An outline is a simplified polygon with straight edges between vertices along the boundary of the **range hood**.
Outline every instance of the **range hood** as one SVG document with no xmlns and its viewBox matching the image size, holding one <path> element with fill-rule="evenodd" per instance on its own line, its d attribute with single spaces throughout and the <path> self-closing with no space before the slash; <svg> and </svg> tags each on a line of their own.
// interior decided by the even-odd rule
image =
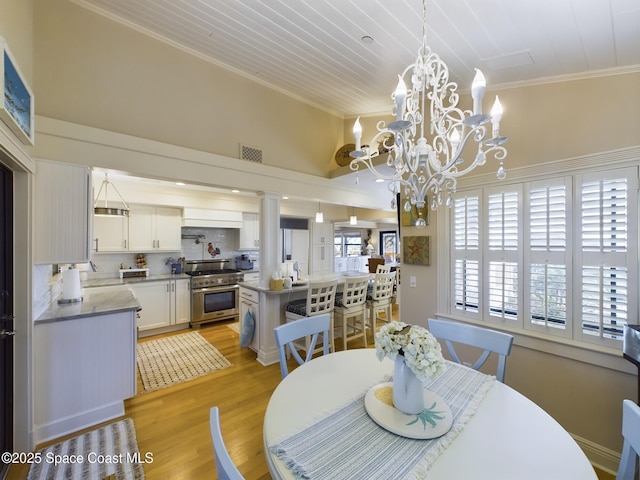
<svg viewBox="0 0 640 480">
<path fill-rule="evenodd" d="M 184 208 L 183 219 L 183 227 L 189 227 L 212 228 L 243 228 L 242 212 L 192 208 Z"/>
</svg>

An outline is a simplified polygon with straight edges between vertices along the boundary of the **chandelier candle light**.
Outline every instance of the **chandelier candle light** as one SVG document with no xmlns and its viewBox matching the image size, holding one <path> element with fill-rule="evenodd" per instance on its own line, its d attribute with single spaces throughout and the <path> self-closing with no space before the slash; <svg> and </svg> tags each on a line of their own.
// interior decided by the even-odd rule
<svg viewBox="0 0 640 480">
<path fill-rule="evenodd" d="M 477 69 L 472 85 L 473 111 L 463 110 L 457 106 L 459 101 L 458 84 L 449 80 L 449 71 L 447 66 L 427 44 L 426 0 L 423 0 L 423 42 L 415 62 L 408 66 L 399 77 L 397 88 L 391 96 L 395 106 L 395 120 L 386 125 L 384 121 L 378 122 L 376 134 L 368 144 L 373 145 L 379 144 L 390 153 L 385 164 L 393 169 L 393 173 L 385 175 L 375 167 L 373 160 L 378 154 L 378 150 L 361 147 L 362 130 L 358 117 L 353 128 L 356 149 L 349 154 L 353 158 L 349 167 L 356 172 L 363 163 L 377 178 L 389 182 L 388 187 L 393 192 L 391 207 L 396 209 L 395 198 L 401 186 L 404 196 L 403 209 L 408 212 L 413 206 L 417 207 L 419 217 L 414 224 L 420 229 L 427 225 L 422 213 L 428 193 L 432 195 L 431 206 L 434 210 L 443 203 L 450 207 L 457 185 L 458 178 L 485 164 L 488 155 L 492 155 L 499 163 L 497 177 L 502 180 L 507 176 L 502 162 L 508 153 L 502 145 L 509 139 L 500 135 L 499 125 L 504 111 L 497 96 L 490 114 L 482 113 L 482 101 L 486 87 L 484 75 Z M 469 153 L 474 160 L 466 161 L 461 157 L 468 144 L 477 145 L 477 151 Z M 433 139 L 429 142 L 425 136 L 425 128 Z M 411 86 L 408 90 L 405 77 Z M 492 123 L 490 131 L 487 124 Z"/>
</svg>

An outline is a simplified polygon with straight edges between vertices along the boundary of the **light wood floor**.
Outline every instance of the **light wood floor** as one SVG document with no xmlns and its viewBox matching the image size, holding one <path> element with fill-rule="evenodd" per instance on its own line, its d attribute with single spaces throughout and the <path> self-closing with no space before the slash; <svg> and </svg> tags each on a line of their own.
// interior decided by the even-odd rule
<svg viewBox="0 0 640 480">
<path fill-rule="evenodd" d="M 175 479 L 192 480 L 216 477 L 208 423 L 210 407 L 216 405 L 220 408 L 222 432 L 227 446 L 234 461 L 246 479 L 270 479 L 263 451 L 262 426 L 264 414 L 271 394 L 281 379 L 278 363 L 264 368 L 255 359 L 255 352 L 239 347 L 238 335 L 224 323 L 216 323 L 201 328 L 200 333 L 207 339 L 231 362 L 232 366 L 197 379 L 151 393 L 140 393 L 135 397 L 126 401 L 126 415 L 134 420 L 139 448 L 143 455 L 148 452 L 153 455 L 153 463 L 144 464 L 146 480 Z M 28 466 L 13 466 L 9 473 L 8 479 L 26 479 Z M 350 348 L 362 348 L 361 338 L 348 343 Z M 613 476 L 598 471 L 600 480 L 614 480 Z M 38 446 L 39 448 L 63 440 L 63 438 Z M 337 348 L 341 349 L 343 345 L 337 339 Z M 144 391 L 139 380 L 138 392 Z"/>
</svg>

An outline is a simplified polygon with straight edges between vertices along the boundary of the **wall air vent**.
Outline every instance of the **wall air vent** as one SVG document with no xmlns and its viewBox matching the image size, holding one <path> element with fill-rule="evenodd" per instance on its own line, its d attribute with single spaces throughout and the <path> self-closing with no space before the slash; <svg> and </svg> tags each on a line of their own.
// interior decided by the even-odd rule
<svg viewBox="0 0 640 480">
<path fill-rule="evenodd" d="M 246 160 L 258 163 L 262 163 L 262 150 L 260 149 L 241 144 L 240 147 L 240 159 Z"/>
</svg>

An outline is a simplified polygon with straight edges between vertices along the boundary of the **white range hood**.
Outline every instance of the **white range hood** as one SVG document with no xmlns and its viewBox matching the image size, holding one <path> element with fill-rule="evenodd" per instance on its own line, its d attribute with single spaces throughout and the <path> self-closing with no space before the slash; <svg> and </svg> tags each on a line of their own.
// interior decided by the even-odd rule
<svg viewBox="0 0 640 480">
<path fill-rule="evenodd" d="M 192 208 L 184 208 L 183 213 L 183 226 L 188 227 L 215 228 L 243 228 L 242 212 Z"/>
</svg>

